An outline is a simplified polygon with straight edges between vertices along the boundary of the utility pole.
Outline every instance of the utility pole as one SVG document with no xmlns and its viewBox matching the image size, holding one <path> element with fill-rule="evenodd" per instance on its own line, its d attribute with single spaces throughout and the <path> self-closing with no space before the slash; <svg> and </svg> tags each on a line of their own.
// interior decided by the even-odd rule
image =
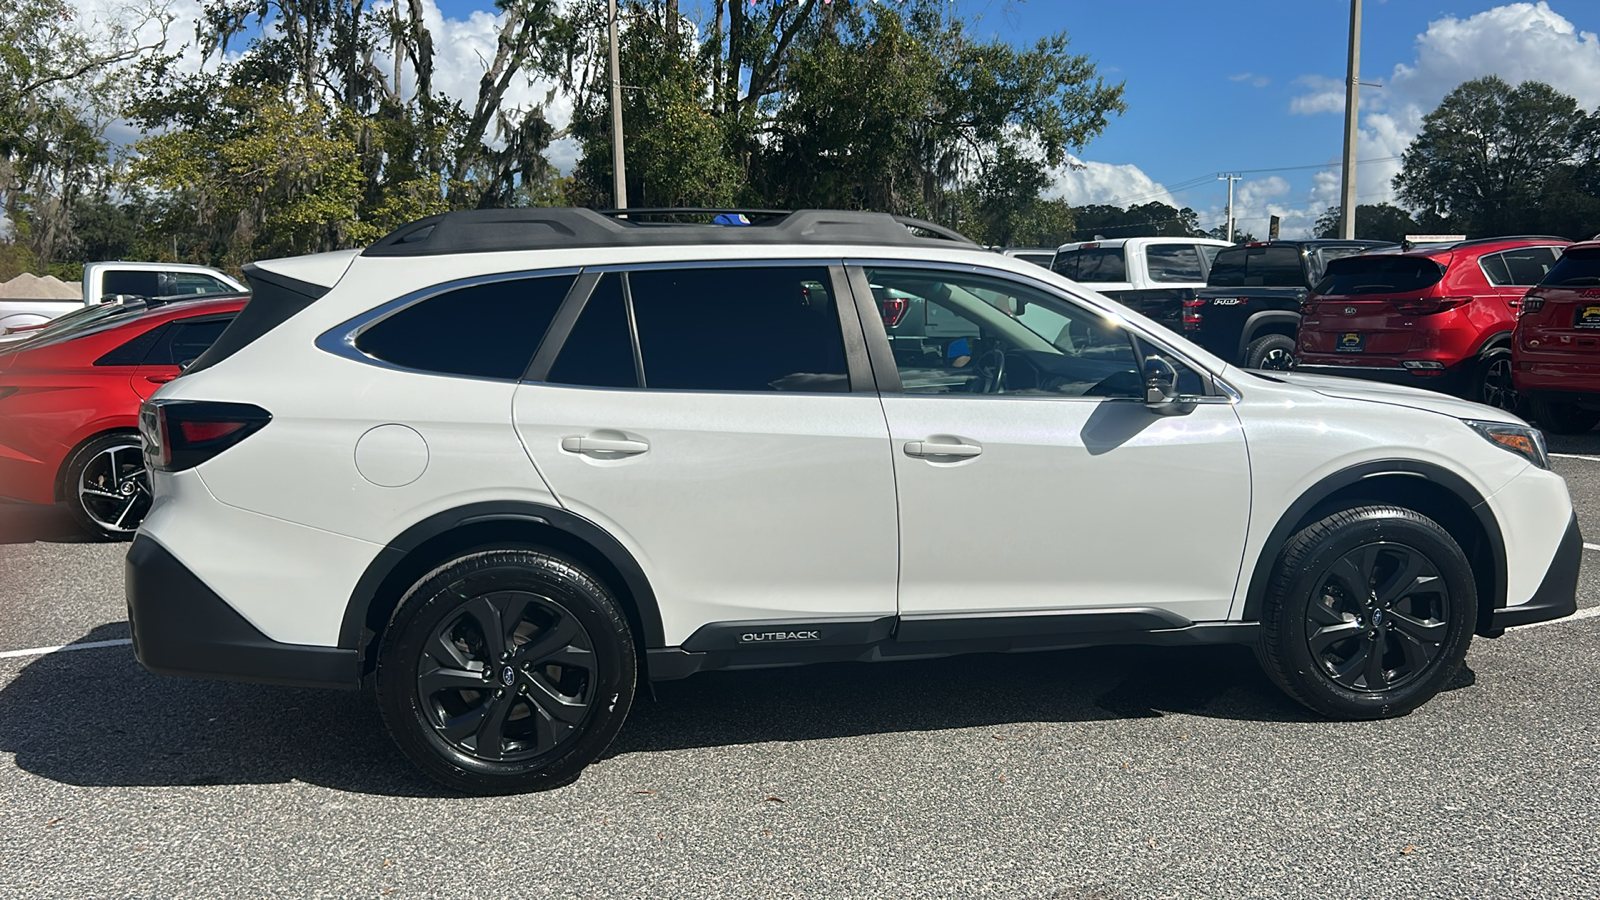
<svg viewBox="0 0 1600 900">
<path fill-rule="evenodd" d="M 614 186 L 614 206 L 619 210 L 627 208 L 622 109 L 622 86 L 620 71 L 618 27 L 618 0 L 609 0 L 609 45 L 611 80 L 610 90 L 612 113 Z"/>
<path fill-rule="evenodd" d="M 1358 138 L 1357 123 L 1358 119 L 1361 0 L 1351 0 L 1343 160 L 1342 193 L 1340 236 L 1345 239 L 1355 239 L 1357 142 Z"/>
<path fill-rule="evenodd" d="M 1234 183 L 1242 179 L 1242 175 L 1236 174 L 1220 174 L 1216 180 L 1228 180 L 1228 196 L 1226 216 L 1226 240 L 1232 243 L 1234 230 Z"/>
</svg>

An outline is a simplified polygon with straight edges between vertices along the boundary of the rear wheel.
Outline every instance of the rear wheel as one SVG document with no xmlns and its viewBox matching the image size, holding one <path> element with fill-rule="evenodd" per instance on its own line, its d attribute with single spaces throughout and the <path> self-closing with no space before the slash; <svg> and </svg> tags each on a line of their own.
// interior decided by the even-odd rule
<svg viewBox="0 0 1600 900">
<path fill-rule="evenodd" d="M 151 496 L 140 436 L 130 432 L 117 432 L 99 436 L 85 443 L 69 460 L 64 477 L 64 494 L 69 511 L 80 526 L 93 535 L 108 540 L 130 540 L 151 507 Z"/>
<path fill-rule="evenodd" d="M 1278 334 L 1272 334 L 1255 339 L 1247 346 L 1245 354 L 1245 368 L 1286 371 L 1292 368 L 1294 364 L 1295 340 L 1289 336 Z"/>
<path fill-rule="evenodd" d="M 1533 420 L 1544 430 L 1558 434 L 1581 434 L 1589 432 L 1600 422 L 1600 411 L 1585 409 L 1573 403 L 1565 403 L 1536 397 L 1532 399 L 1530 406 Z"/>
<path fill-rule="evenodd" d="M 1344 719 L 1374 719 L 1404 715 L 1429 700 L 1454 677 L 1464 660 L 1476 620 L 1477 596 L 1471 565 L 1452 537 L 1434 521 L 1413 511 L 1395 507 L 1368 506 L 1333 514 L 1295 534 L 1283 551 L 1264 603 L 1258 654 L 1268 675 L 1290 696 L 1323 715 Z"/>
<path fill-rule="evenodd" d="M 468 554 L 428 574 L 406 594 L 382 639 L 377 662 L 377 696 L 386 725 L 401 750 L 428 775 L 453 789 L 476 794 L 501 794 L 559 787 L 573 780 L 604 751 L 621 728 L 633 701 L 636 673 L 634 647 L 625 615 L 602 583 L 569 559 L 535 549 L 507 549 Z"/>
<path fill-rule="evenodd" d="M 1514 413 L 1519 412 L 1521 401 L 1512 379 L 1512 356 L 1508 349 L 1493 350 L 1479 361 L 1476 368 L 1468 399 Z"/>
</svg>

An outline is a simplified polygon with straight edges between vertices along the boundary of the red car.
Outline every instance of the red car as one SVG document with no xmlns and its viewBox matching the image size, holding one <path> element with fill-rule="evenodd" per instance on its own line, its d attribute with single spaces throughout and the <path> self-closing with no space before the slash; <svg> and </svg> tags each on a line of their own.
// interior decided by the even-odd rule
<svg viewBox="0 0 1600 900">
<path fill-rule="evenodd" d="M 134 300 L 93 307 L 17 340 L 0 344 L 0 496 L 41 504 L 65 502 L 77 521 L 93 534 L 110 539 L 130 539 L 150 504 L 137 422 L 140 403 L 208 347 L 246 303 L 247 295 L 168 302 Z"/>
<path fill-rule="evenodd" d="M 1560 434 L 1586 433 L 1600 422 L 1600 237 L 1592 241 L 1572 245 L 1546 277 L 1523 299 L 1513 341 L 1513 366 L 1516 389 L 1530 400 L 1531 415 L 1543 429 Z"/>
<path fill-rule="evenodd" d="M 1513 411 L 1518 407 L 1511 362 L 1512 334 L 1521 297 L 1553 268 L 1569 241 L 1555 237 L 1505 237 L 1390 251 L 1374 251 L 1332 261 L 1302 308 L 1296 371 L 1340 375 L 1432 388 Z"/>
</svg>

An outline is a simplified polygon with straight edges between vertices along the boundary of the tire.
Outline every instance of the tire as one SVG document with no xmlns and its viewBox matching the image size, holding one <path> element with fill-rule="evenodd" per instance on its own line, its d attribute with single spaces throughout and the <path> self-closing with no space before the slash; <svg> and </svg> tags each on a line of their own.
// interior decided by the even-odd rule
<svg viewBox="0 0 1600 900">
<path fill-rule="evenodd" d="M 1480 359 L 1475 366 L 1465 399 L 1491 406 L 1515 414 L 1520 411 L 1522 404 L 1512 379 L 1512 356 L 1510 351 L 1502 348 L 1490 352 Z"/>
<path fill-rule="evenodd" d="M 1585 409 L 1573 403 L 1566 403 L 1535 397 L 1530 402 L 1532 418 L 1542 429 L 1556 434 L 1571 435 L 1588 433 L 1600 422 L 1600 411 Z"/>
<path fill-rule="evenodd" d="M 141 439 L 136 432 L 112 432 L 92 438 L 73 453 L 63 471 L 62 484 L 65 502 L 75 522 L 88 533 L 102 540 L 129 541 L 152 505 L 148 477 L 144 464 Z"/>
<path fill-rule="evenodd" d="M 1434 521 L 1414 511 L 1389 506 L 1368 506 L 1335 513 L 1301 530 L 1287 542 L 1275 568 L 1263 607 L 1257 655 L 1269 677 L 1289 696 L 1325 717 L 1356 720 L 1404 716 L 1433 697 L 1457 674 L 1465 657 L 1476 622 L 1478 604 L 1472 567 L 1454 539 Z"/>
<path fill-rule="evenodd" d="M 386 727 L 403 753 L 430 777 L 457 791 L 474 794 L 501 794 L 551 789 L 571 782 L 606 749 L 623 725 L 634 698 L 637 670 L 634 644 L 625 614 L 604 585 L 575 562 L 539 549 L 498 549 L 464 555 L 430 572 L 407 592 L 379 642 L 375 692 Z"/>
<path fill-rule="evenodd" d="M 1244 368 L 1283 371 L 1291 369 L 1294 363 L 1295 340 L 1289 336 L 1278 334 L 1270 334 L 1255 339 L 1247 346 L 1244 356 Z"/>
</svg>

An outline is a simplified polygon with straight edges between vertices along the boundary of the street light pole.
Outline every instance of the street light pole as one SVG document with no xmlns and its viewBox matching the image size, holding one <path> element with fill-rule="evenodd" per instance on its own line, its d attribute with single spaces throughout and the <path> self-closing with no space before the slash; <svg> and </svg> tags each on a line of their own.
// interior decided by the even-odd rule
<svg viewBox="0 0 1600 900">
<path fill-rule="evenodd" d="M 1243 178 L 1239 174 L 1224 174 L 1218 176 L 1218 180 L 1228 180 L 1228 198 L 1226 210 L 1226 224 L 1225 239 L 1229 242 L 1233 242 L 1234 226 L 1234 183 Z"/>
<path fill-rule="evenodd" d="M 611 99 L 614 182 L 614 205 L 618 210 L 627 208 L 621 93 L 622 84 L 620 74 L 618 23 L 618 0 L 609 0 L 609 46 L 611 77 L 610 94 Z"/>
<path fill-rule="evenodd" d="M 1355 239 L 1356 192 L 1356 163 L 1358 133 L 1357 129 L 1358 113 L 1361 0 L 1351 0 L 1351 4 L 1343 159 L 1343 170 L 1341 199 L 1340 236 L 1345 239 Z"/>
</svg>

